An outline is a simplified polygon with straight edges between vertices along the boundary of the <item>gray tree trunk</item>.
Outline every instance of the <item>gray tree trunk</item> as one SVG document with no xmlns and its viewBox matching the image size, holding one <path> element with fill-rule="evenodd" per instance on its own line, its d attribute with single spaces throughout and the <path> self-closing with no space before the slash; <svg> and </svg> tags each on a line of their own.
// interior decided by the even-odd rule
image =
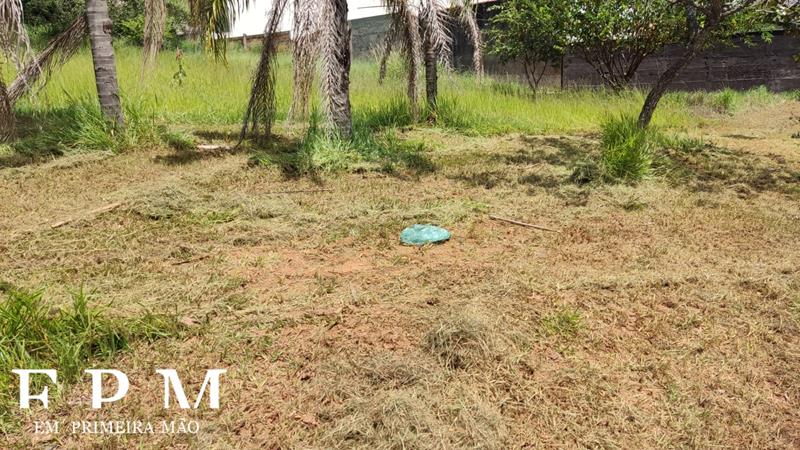
<svg viewBox="0 0 800 450">
<path fill-rule="evenodd" d="M 324 19 L 329 22 L 323 25 L 326 29 L 322 51 L 323 55 L 323 88 L 326 99 L 325 103 L 328 120 L 341 137 L 350 138 L 352 133 L 351 108 L 349 94 L 351 55 L 351 29 L 347 19 L 348 6 L 346 0 L 324 0 L 325 6 L 328 10 Z"/>
<path fill-rule="evenodd" d="M 12 103 L 10 100 L 6 86 L 2 79 L 0 81 L 0 142 L 7 142 L 14 136 L 15 124 L 15 120 Z"/>
<path fill-rule="evenodd" d="M 426 96 L 428 112 L 428 121 L 435 124 L 438 114 L 437 106 L 438 86 L 437 57 L 435 49 L 429 37 L 425 38 L 425 66 L 426 88 Z"/>
<path fill-rule="evenodd" d="M 117 80 L 114 53 L 111 38 L 112 23 L 108 11 L 108 6 L 106 0 L 86 0 L 86 12 L 96 84 L 101 110 L 106 119 L 120 125 L 124 125 L 124 117 L 121 105 Z"/>
</svg>

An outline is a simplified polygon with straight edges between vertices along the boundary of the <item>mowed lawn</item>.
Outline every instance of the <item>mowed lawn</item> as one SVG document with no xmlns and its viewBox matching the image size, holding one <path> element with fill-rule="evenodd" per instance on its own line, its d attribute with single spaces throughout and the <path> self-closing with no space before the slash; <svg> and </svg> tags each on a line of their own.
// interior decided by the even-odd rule
<svg viewBox="0 0 800 450">
<path fill-rule="evenodd" d="M 393 166 L 352 164 L 341 170 L 295 172 L 243 149 L 202 149 L 147 145 L 118 152 L 74 152 L 0 170 L 0 286 L 42 290 L 54 305 L 69 302 L 69 292 L 82 286 L 109 315 L 126 321 L 149 313 L 172 314 L 181 326 L 175 333 L 153 341 L 137 342 L 111 360 L 91 364 L 125 371 L 132 383 L 126 400 L 88 414 L 89 382 L 65 386 L 46 411 L 35 408 L 5 435 L 3 447 L 126 448 L 537 448 L 570 447 L 633 448 L 793 448 L 800 445 L 800 144 L 800 100 L 761 92 L 670 95 L 658 116 L 658 127 L 692 145 L 663 145 L 656 149 L 654 174 L 639 185 L 576 184 L 575 169 L 598 154 L 598 124 L 610 114 L 635 111 L 642 93 L 569 92 L 522 98 L 506 84 L 457 76 L 441 85 L 454 113 L 439 126 L 388 126 L 393 143 L 413 143 L 410 157 Z M 154 124 L 179 128 L 199 141 L 229 144 L 245 100 L 252 55 L 231 54 L 228 69 L 188 55 L 186 82 L 171 86 L 174 61 L 162 54 L 156 83 L 138 86 L 137 54 L 123 50 L 120 66 L 124 93 L 155 115 Z M 32 434 L 33 419 L 82 420 L 196 418 L 202 423 L 198 435 L 109 436 Z M 163 411 L 162 386 L 154 369 L 172 367 L 196 390 L 207 368 L 225 368 L 221 410 Z M 373 63 L 357 63 L 353 86 L 354 113 L 367 119 L 403 97 L 401 69 L 385 86 L 378 86 Z M 69 95 L 92 90 L 83 54 L 39 96 L 51 109 L 67 105 Z M 452 230 L 450 243 L 417 249 L 399 245 L 399 232 L 412 223 L 433 223 Z M 279 75 L 281 112 L 288 106 L 288 60 Z M 490 219 L 490 214 L 556 229 L 544 232 Z M 303 126 L 280 123 L 277 132 L 284 139 Z"/>
</svg>

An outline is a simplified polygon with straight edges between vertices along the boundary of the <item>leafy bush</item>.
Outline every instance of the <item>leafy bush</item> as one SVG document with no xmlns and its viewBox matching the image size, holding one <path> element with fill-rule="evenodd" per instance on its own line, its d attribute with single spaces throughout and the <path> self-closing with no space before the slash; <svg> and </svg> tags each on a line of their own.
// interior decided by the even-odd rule
<svg viewBox="0 0 800 450">
<path fill-rule="evenodd" d="M 635 117 L 629 116 L 620 116 L 607 120 L 602 126 L 601 153 L 600 164 L 603 175 L 609 181 L 637 182 L 650 175 L 653 157 L 650 134 L 648 130 L 639 128 Z"/>
</svg>

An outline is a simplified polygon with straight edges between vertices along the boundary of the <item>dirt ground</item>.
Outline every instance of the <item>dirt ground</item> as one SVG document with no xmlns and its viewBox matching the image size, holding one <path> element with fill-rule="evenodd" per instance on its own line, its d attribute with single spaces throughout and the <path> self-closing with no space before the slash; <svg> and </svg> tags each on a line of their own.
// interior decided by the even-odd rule
<svg viewBox="0 0 800 450">
<path fill-rule="evenodd" d="M 431 145 L 429 169 L 419 172 L 374 172 L 292 179 L 275 169 L 252 166 L 243 152 L 144 150 L 117 155 L 91 154 L 66 157 L 42 164 L 0 170 L 0 281 L 31 288 L 44 288 L 52 301 L 67 300 L 67 290 L 82 286 L 95 292 L 94 300 L 124 318 L 151 311 L 177 314 L 187 331 L 181 336 L 138 345 L 112 363 L 132 380 L 126 399 L 98 412 L 88 408 L 89 382 L 72 387 L 46 411 L 34 408 L 20 434 L 5 437 L 5 446 L 19 448 L 573 448 L 799 448 L 800 442 L 800 141 L 800 105 L 795 101 L 712 120 L 692 134 L 701 134 L 708 145 L 699 154 L 669 153 L 655 177 L 637 186 L 577 186 L 568 180 L 572 164 L 597 150 L 593 136 L 539 136 L 467 137 L 425 129 L 407 132 Z M 73 420 L 196 418 L 202 425 L 197 435 L 108 436 L 79 434 L 33 435 L 33 419 Z M 155 368 L 177 368 L 188 388 L 197 389 L 207 368 L 226 368 L 220 410 L 162 410 L 162 382 Z M 411 223 L 435 223 L 451 229 L 454 239 L 443 245 L 418 249 L 399 245 L 398 232 Z M 556 228 L 552 233 L 492 220 L 490 214 Z M 111 211 L 93 211 L 119 202 Z"/>
</svg>

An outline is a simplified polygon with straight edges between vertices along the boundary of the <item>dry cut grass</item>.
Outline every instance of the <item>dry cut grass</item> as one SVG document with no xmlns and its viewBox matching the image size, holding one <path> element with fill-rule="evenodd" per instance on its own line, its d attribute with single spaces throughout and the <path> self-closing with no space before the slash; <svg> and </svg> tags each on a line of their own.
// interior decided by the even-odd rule
<svg viewBox="0 0 800 450">
<path fill-rule="evenodd" d="M 403 130 L 398 138 L 425 141 L 429 172 L 365 170 L 308 178 L 249 163 L 244 153 L 185 150 L 191 157 L 160 148 L 107 157 L 86 155 L 0 171 L 0 280 L 21 287 L 43 287 L 52 302 L 66 301 L 67 288 L 83 285 L 120 317 L 135 317 L 145 311 L 170 312 L 190 329 L 179 337 L 139 343 L 113 363 L 131 377 L 131 395 L 109 409 L 88 413 L 86 384 L 67 388 L 49 411 L 36 410 L 22 418 L 21 431 L 5 436 L 4 447 L 56 446 L 66 448 L 530 448 L 573 447 L 634 448 L 672 447 L 793 448 L 800 444 L 800 256 L 799 147 L 791 137 L 800 106 L 790 102 L 718 118 L 690 132 L 706 146 L 658 151 L 654 175 L 639 185 L 576 185 L 571 178 L 577 164 L 600 151 L 593 136 L 532 136 L 466 137 L 430 129 Z M 200 385 L 205 367 L 227 367 L 220 411 L 199 410 L 181 414 L 202 421 L 200 434 L 142 436 L 32 435 L 31 420 L 128 417 L 156 420 L 174 415 L 160 408 L 161 387 L 152 377 L 154 367 L 176 367 L 190 386 Z M 398 233 L 405 225 L 421 222 L 449 227 L 455 237 L 444 245 L 419 249 L 399 246 Z M 487 219 L 489 213 L 557 228 L 559 233 L 537 231 Z M 95 216 L 86 212 L 116 201 L 122 206 Z M 76 220 L 57 229 L 49 225 L 67 216 Z"/>
</svg>

